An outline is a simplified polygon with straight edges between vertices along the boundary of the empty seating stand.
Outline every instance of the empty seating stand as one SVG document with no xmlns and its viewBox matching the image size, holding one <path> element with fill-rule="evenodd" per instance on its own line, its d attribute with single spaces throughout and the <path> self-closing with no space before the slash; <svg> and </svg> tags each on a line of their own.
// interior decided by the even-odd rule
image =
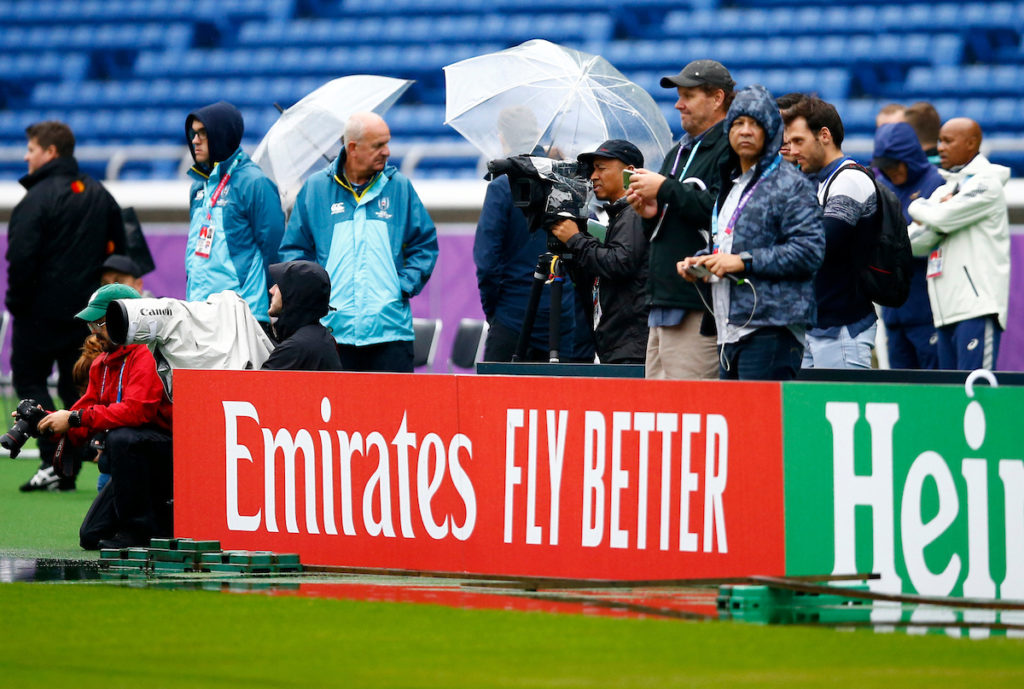
<svg viewBox="0 0 1024 689">
<path fill-rule="evenodd" d="M 941 116 L 975 116 L 989 134 L 1017 135 L 1024 129 L 1019 113 L 1024 100 L 1024 0 L 907 2 L 888 0 L 661 0 L 393 0 L 369 5 L 358 0 L 219 0 L 11 0 L 0 4 L 0 146 L 22 146 L 25 125 L 42 117 L 63 119 L 71 123 L 81 144 L 112 144 L 180 141 L 182 115 L 195 106 L 222 98 L 237 104 L 245 113 L 247 139 L 257 140 L 277 117 L 273 102 L 286 107 L 325 81 L 345 74 L 369 73 L 415 79 L 416 83 L 387 115 L 397 137 L 405 141 L 445 142 L 458 136 L 443 124 L 444 65 L 539 37 L 602 55 L 654 95 L 675 135 L 680 132 L 673 90 L 660 88 L 659 80 L 692 59 L 714 56 L 728 66 L 740 85 L 762 83 L 777 95 L 791 91 L 816 93 L 837 105 L 852 136 L 869 136 L 878 107 L 888 101 L 938 100 Z M 417 165 L 415 174 L 428 177 L 477 175 L 474 162 L 459 154 L 448 159 L 432 157 Z M 127 175 L 165 174 L 168 166 L 126 167 Z M 0 177 L 11 180 L 20 174 L 20 165 L 0 167 Z"/>
</svg>

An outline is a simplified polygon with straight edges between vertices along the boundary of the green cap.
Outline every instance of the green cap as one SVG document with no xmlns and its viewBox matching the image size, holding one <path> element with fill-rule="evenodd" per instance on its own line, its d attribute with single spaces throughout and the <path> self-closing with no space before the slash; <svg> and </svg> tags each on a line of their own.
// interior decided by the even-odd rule
<svg viewBox="0 0 1024 689">
<path fill-rule="evenodd" d="M 121 299 L 133 299 L 140 298 L 140 295 L 133 287 L 117 283 L 113 283 L 101 287 L 92 294 L 87 307 L 74 316 L 86 322 L 93 322 L 104 318 L 108 305 L 113 301 Z"/>
</svg>

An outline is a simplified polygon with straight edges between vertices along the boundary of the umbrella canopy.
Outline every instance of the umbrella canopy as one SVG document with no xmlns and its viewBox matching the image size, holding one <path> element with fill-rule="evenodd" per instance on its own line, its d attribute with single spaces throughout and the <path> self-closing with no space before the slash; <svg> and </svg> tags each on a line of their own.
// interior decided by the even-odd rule
<svg viewBox="0 0 1024 689">
<path fill-rule="evenodd" d="M 352 113 L 363 111 L 371 111 L 382 114 L 392 106 L 413 81 L 371 75 L 353 75 L 335 79 L 316 89 L 284 112 L 267 133 L 251 157 L 277 185 L 282 198 L 287 200 L 294 197 L 302 183 L 310 173 L 338 155 L 340 148 L 340 140 L 346 121 Z"/>
<path fill-rule="evenodd" d="M 568 48 L 542 40 L 532 40 L 513 48 L 464 60 L 444 67 L 446 78 L 446 121 L 490 159 L 532 152 L 538 144 L 555 157 L 574 159 L 579 153 L 594 149 L 605 140 L 615 138 L 631 141 L 644 155 L 646 165 L 657 167 L 671 144 L 671 133 L 665 118 L 652 98 L 640 87 L 627 79 L 604 58 Z"/>
</svg>

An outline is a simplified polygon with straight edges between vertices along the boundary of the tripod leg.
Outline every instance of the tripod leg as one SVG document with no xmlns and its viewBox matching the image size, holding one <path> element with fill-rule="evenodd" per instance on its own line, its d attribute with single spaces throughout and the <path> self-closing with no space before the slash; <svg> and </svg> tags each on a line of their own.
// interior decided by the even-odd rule
<svg viewBox="0 0 1024 689">
<path fill-rule="evenodd" d="M 563 283 L 562 279 L 555 279 L 552 283 L 550 293 L 549 349 L 549 363 L 559 363 L 560 333 L 560 329 Z"/>
<path fill-rule="evenodd" d="M 547 279 L 548 263 L 547 255 L 545 254 L 539 257 L 535 271 L 523 323 L 519 335 L 515 352 L 511 361 L 516 362 L 524 361 L 535 321 L 543 287 Z"/>
</svg>

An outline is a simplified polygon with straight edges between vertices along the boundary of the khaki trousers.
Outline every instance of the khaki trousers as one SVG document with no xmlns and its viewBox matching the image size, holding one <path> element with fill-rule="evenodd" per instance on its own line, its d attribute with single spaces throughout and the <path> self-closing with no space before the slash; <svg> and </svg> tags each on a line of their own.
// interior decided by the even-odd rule
<svg viewBox="0 0 1024 689">
<path fill-rule="evenodd" d="M 650 328 L 645 365 L 645 377 L 649 379 L 694 380 L 717 380 L 719 376 L 719 360 L 715 337 L 700 335 L 700 326 L 703 313 L 697 310 L 692 310 L 687 312 L 682 323 L 676 326 Z"/>
</svg>

